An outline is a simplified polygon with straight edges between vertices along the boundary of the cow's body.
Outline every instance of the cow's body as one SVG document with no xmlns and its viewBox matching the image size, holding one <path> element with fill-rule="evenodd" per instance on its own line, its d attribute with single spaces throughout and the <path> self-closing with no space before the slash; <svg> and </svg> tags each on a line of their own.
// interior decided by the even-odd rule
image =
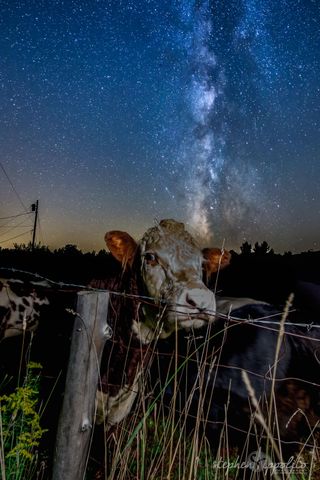
<svg viewBox="0 0 320 480">
<path fill-rule="evenodd" d="M 249 398 L 248 389 L 243 377 L 242 371 L 247 372 L 256 397 L 267 420 L 271 396 L 275 394 L 277 417 L 279 432 L 274 433 L 276 438 L 280 437 L 283 441 L 297 442 L 303 436 L 307 437 L 320 420 L 320 402 L 319 389 L 320 369 L 316 354 L 319 344 L 316 337 L 302 338 L 304 332 L 288 322 L 281 346 L 278 359 L 276 361 L 276 349 L 279 332 L 277 324 L 283 314 L 270 305 L 255 302 L 227 312 L 233 317 L 247 319 L 268 318 L 276 323 L 269 325 L 249 322 L 220 319 L 213 324 L 188 333 L 181 331 L 157 344 L 160 368 L 154 365 L 152 375 L 155 382 L 159 379 L 157 391 L 162 391 L 165 404 L 170 405 L 175 391 L 175 408 L 182 413 L 182 417 L 187 416 L 186 423 L 191 429 L 201 417 L 203 428 L 213 447 L 219 444 L 221 431 L 230 444 L 242 445 L 253 438 L 257 444 L 266 433 L 255 419 L 253 414 L 256 410 Z M 222 304 L 227 303 L 228 299 L 221 299 Z M 275 419 L 275 410 L 272 415 Z"/>
</svg>

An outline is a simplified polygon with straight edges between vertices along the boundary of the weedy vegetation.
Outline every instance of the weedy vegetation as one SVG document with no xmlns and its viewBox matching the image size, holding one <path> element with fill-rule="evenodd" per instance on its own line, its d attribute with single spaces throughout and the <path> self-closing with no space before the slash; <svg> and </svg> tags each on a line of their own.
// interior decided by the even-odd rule
<svg viewBox="0 0 320 480">
<path fill-rule="evenodd" d="M 2 480 L 25 480 L 34 478 L 39 470 L 39 444 L 42 437 L 46 430 L 41 427 L 41 412 L 39 394 L 40 375 L 42 366 L 33 362 L 28 362 L 27 369 L 22 384 L 17 386 L 11 394 L 5 394 L 0 396 L 0 456 L 1 476 Z"/>
</svg>

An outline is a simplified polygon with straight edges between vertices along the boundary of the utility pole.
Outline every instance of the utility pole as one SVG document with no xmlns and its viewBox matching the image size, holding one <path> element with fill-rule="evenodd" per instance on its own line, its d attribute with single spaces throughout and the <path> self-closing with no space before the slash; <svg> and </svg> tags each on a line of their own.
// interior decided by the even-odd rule
<svg viewBox="0 0 320 480">
<path fill-rule="evenodd" d="M 32 212 L 35 212 L 34 223 L 33 231 L 32 244 L 32 253 L 34 250 L 35 246 L 36 232 L 38 217 L 38 212 L 39 200 L 37 200 L 36 203 L 31 205 L 31 208 Z"/>
</svg>

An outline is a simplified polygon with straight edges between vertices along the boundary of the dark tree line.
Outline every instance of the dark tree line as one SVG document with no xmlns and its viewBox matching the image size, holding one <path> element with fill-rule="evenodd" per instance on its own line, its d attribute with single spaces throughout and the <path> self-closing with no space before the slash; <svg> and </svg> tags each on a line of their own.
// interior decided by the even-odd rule
<svg viewBox="0 0 320 480">
<path fill-rule="evenodd" d="M 252 244 L 247 241 L 240 246 L 240 253 L 232 251 L 232 259 L 229 267 L 220 272 L 218 286 L 224 295 L 237 296 L 246 296 L 271 302 L 283 304 L 290 293 L 297 291 L 299 282 L 312 282 L 320 285 L 320 252 L 304 252 L 300 254 L 292 254 L 288 251 L 284 254 L 277 254 L 266 241 Z M 11 275 L 11 268 L 36 273 L 59 282 L 73 283 L 85 285 L 93 278 L 102 278 L 106 275 L 118 271 L 119 265 L 106 250 L 95 251 L 84 253 L 76 245 L 68 244 L 61 248 L 52 250 L 46 246 L 39 245 L 32 251 L 31 244 L 26 245 L 15 245 L 13 249 L 0 249 L 0 275 L 6 276 Z"/>
<path fill-rule="evenodd" d="M 248 255 L 255 254 L 261 256 L 269 254 L 269 255 L 273 255 L 274 251 L 265 240 L 261 243 L 256 242 L 252 248 L 252 244 L 247 241 L 242 244 L 240 248 L 242 256 L 243 255 Z"/>
<path fill-rule="evenodd" d="M 76 245 L 68 244 L 61 248 L 53 250 L 46 246 L 38 245 L 32 250 L 31 244 L 15 245 L 13 249 L 0 249 L 0 276 L 3 275 L 2 271 L 7 268 L 6 275 L 10 275 L 10 269 L 17 269 L 38 274 L 56 281 L 84 284 L 85 286 L 92 278 L 103 276 L 104 272 L 109 271 L 113 271 L 116 267 L 115 262 L 109 253 L 105 250 L 95 251 L 83 253 Z"/>
</svg>

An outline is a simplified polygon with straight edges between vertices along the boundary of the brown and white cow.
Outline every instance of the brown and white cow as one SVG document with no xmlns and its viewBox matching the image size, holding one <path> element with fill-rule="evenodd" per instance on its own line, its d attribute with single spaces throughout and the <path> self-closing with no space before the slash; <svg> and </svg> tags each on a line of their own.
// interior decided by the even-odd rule
<svg viewBox="0 0 320 480">
<path fill-rule="evenodd" d="M 229 260 L 228 254 L 223 254 L 217 249 L 206 249 L 203 253 L 182 223 L 167 218 L 148 230 L 143 236 L 140 242 L 136 242 L 127 232 L 109 231 L 105 237 L 106 243 L 113 256 L 119 263 L 119 274 L 102 280 L 93 282 L 92 285 L 113 291 L 136 295 L 135 299 L 113 295 L 108 320 L 114 334 L 113 339 L 106 347 L 102 369 L 102 384 L 97 396 L 99 408 L 98 419 L 102 420 L 106 413 L 108 424 L 118 423 L 128 412 L 136 395 L 140 375 L 149 355 L 148 345 L 156 338 L 166 338 L 177 329 L 199 328 L 215 320 L 215 296 L 202 281 L 203 268 L 210 274 L 225 266 Z M 2 279 L 0 283 L 0 333 L 2 338 L 21 334 L 25 331 L 34 331 L 38 326 L 41 307 L 49 304 L 47 296 L 41 294 L 42 282 Z M 151 297 L 141 304 L 141 296 Z"/>
<path fill-rule="evenodd" d="M 144 325 L 155 331 L 161 322 L 160 338 L 165 338 L 177 329 L 199 328 L 214 320 L 216 307 L 215 296 L 212 291 L 207 288 L 202 279 L 203 273 L 203 265 L 211 273 L 227 265 L 230 260 L 230 253 L 223 254 L 220 249 L 205 249 L 204 254 L 199 248 L 193 238 L 185 229 L 184 224 L 173 220 L 162 220 L 159 224 L 147 231 L 140 242 L 136 243 L 130 235 L 124 232 L 116 231 L 108 232 L 105 236 L 106 244 L 115 258 L 122 263 L 124 268 L 133 268 L 138 257 L 144 294 L 152 298 L 157 305 L 162 306 L 161 315 L 155 315 L 154 305 L 150 308 L 143 306 L 145 316 Z"/>
<path fill-rule="evenodd" d="M 118 296 L 112 297 L 108 321 L 113 332 L 113 338 L 106 346 L 102 363 L 102 381 L 97 395 L 98 411 L 97 418 L 99 423 L 105 416 L 109 425 L 117 423 L 128 414 L 139 389 L 139 379 L 146 364 L 149 360 L 151 351 L 149 344 L 153 340 L 166 338 L 176 330 L 187 330 L 200 328 L 215 321 L 216 302 L 214 293 L 207 288 L 202 279 L 204 267 L 210 274 L 227 265 L 230 257 L 216 249 L 205 249 L 205 256 L 183 224 L 171 219 L 166 219 L 148 230 L 143 236 L 140 242 L 136 242 L 128 233 L 119 231 L 109 231 L 105 236 L 107 246 L 113 256 L 121 265 L 117 279 L 111 278 L 92 282 L 94 286 L 136 295 L 137 298 L 122 298 Z M 145 296 L 145 301 L 141 303 L 141 296 Z"/>
</svg>

